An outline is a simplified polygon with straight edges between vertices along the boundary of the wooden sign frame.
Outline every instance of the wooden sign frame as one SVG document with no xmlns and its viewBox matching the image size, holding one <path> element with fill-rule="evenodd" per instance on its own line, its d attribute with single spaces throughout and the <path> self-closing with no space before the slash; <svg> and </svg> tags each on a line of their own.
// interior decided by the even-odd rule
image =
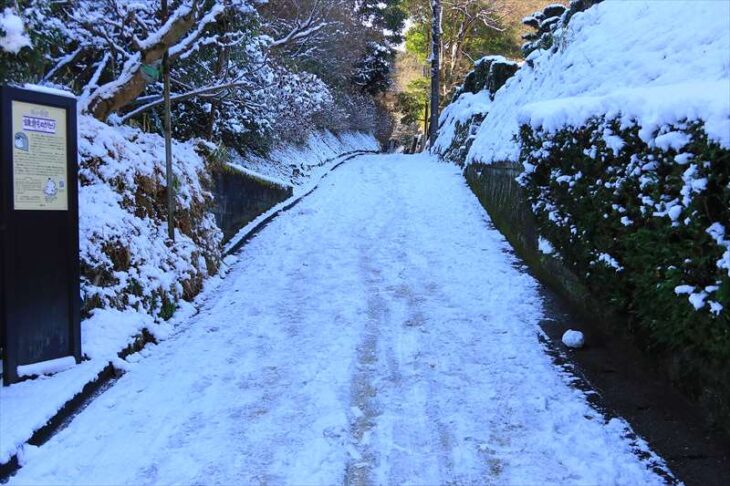
<svg viewBox="0 0 730 486">
<path fill-rule="evenodd" d="M 9 385 L 23 378 L 17 367 L 72 356 L 78 364 L 81 359 L 79 249 L 77 117 L 76 98 L 46 91 L 2 86 L 0 92 L 0 335 L 3 363 L 3 384 Z"/>
</svg>

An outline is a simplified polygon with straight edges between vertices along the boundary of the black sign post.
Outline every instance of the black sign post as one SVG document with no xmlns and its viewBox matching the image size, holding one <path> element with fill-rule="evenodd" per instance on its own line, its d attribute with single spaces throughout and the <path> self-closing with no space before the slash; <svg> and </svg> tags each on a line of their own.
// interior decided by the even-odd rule
<svg viewBox="0 0 730 486">
<path fill-rule="evenodd" d="M 0 174 L 1 178 L 0 191 L 0 344 L 2 348 L 3 380 L 5 386 L 18 381 L 24 375 L 18 369 L 34 369 L 28 365 L 72 356 L 77 363 L 81 359 L 79 270 L 76 98 L 46 91 L 1 87 L 0 92 Z"/>
</svg>

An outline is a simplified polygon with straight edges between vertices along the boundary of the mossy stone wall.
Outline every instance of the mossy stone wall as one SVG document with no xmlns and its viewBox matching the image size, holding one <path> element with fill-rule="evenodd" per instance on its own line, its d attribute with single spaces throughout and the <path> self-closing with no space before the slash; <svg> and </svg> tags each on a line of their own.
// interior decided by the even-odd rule
<svg viewBox="0 0 730 486">
<path fill-rule="evenodd" d="M 558 260 L 539 251 L 538 246 L 538 231 L 535 218 L 524 190 L 516 181 L 523 169 L 520 163 L 506 162 L 491 164 L 472 163 L 465 168 L 464 175 L 469 186 L 488 213 L 493 224 L 506 238 L 518 254 L 541 280 L 547 283 L 557 292 L 567 299 L 580 314 L 589 315 L 595 304 L 587 289 L 573 273 Z"/>
<path fill-rule="evenodd" d="M 213 191 L 215 200 L 214 213 L 217 223 L 224 235 L 223 242 L 227 241 L 238 232 L 241 228 L 272 207 L 292 196 L 292 188 L 279 185 L 253 177 L 237 170 L 225 166 L 216 170 L 214 177 L 215 186 Z"/>
</svg>

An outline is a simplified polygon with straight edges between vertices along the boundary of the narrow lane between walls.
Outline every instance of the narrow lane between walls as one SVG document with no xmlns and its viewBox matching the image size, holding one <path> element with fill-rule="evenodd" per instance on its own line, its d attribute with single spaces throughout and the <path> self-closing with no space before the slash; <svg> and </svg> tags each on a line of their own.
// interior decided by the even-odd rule
<svg viewBox="0 0 730 486">
<path fill-rule="evenodd" d="M 464 183 L 458 169 L 423 155 L 370 155 L 354 159 L 332 173 L 319 188 L 290 211 L 280 215 L 238 253 L 238 263 L 203 309 L 173 337 L 157 346 L 77 416 L 69 426 L 40 448 L 26 448 L 23 466 L 9 483 L 138 484 L 161 483 L 429 484 L 456 483 L 503 484 L 663 484 L 665 479 L 653 471 L 664 464 L 641 440 L 631 440 L 627 423 L 615 418 L 608 421 L 588 404 L 586 394 L 570 386 L 570 377 L 554 365 L 539 340 L 539 324 L 545 313 L 536 280 L 518 268 L 507 244 Z"/>
</svg>

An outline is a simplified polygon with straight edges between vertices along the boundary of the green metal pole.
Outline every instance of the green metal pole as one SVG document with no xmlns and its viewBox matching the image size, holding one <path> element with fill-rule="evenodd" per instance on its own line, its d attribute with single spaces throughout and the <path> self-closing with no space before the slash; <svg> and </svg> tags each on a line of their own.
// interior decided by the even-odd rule
<svg viewBox="0 0 730 486">
<path fill-rule="evenodd" d="M 174 185 L 172 163 L 171 124 L 170 78 L 170 74 L 169 53 L 166 49 L 163 59 L 163 85 L 164 107 L 164 127 L 166 170 L 167 198 L 168 228 L 168 236 L 170 240 L 174 242 L 175 238 L 175 224 Z M 162 16 L 164 22 L 168 17 L 168 4 L 167 0 L 161 0 Z"/>
</svg>

